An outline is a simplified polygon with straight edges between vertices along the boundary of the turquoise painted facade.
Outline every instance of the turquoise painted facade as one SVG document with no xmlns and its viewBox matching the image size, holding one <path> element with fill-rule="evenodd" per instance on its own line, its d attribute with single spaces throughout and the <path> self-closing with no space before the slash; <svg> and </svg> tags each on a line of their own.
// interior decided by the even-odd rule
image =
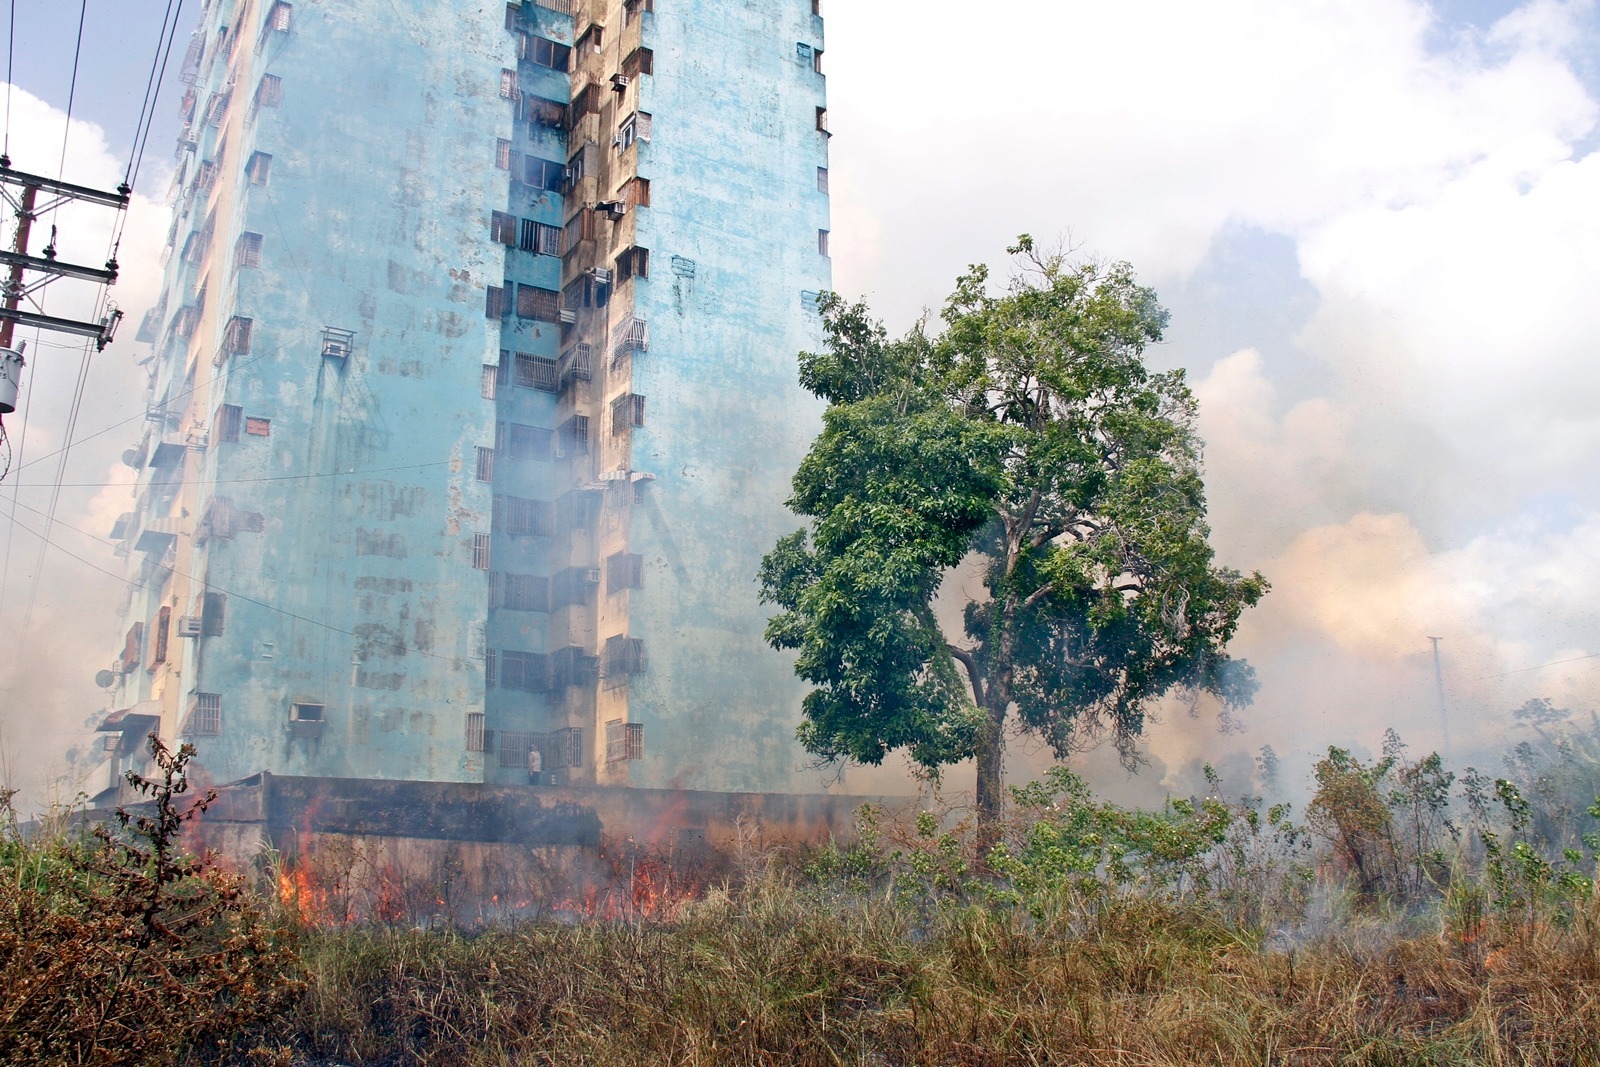
<svg viewBox="0 0 1600 1067">
<path fill-rule="evenodd" d="M 194 741 L 200 765 L 217 782 L 257 773 L 444 781 L 528 782 L 530 747 L 554 781 L 739 790 L 792 790 L 803 757 L 793 739 L 802 692 L 785 659 L 765 648 L 754 574 L 762 551 L 797 524 L 780 504 L 821 412 L 795 382 L 794 353 L 821 340 L 813 295 L 829 286 L 821 23 L 810 0 L 547 0 L 539 4 L 210 0 L 184 67 L 189 90 L 163 299 L 140 333 L 151 345 L 151 419 L 128 459 L 141 470 L 138 498 L 117 528 L 133 580 L 117 693 L 112 772 L 137 759 L 139 724 L 158 718 L 166 738 Z"/>
</svg>

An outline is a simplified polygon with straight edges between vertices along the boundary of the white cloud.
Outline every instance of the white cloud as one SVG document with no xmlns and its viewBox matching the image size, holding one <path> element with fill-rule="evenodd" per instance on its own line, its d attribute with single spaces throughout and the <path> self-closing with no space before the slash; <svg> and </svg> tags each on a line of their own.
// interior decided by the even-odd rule
<svg viewBox="0 0 1600 1067">
<path fill-rule="evenodd" d="M 5 423 L 16 456 L 13 469 L 0 484 L 0 540 L 8 557 L 5 588 L 0 591 L 0 628 L 14 639 L 0 663 L 0 753 L 9 765 L 0 772 L 17 774 L 29 805 L 55 795 L 69 798 L 79 784 L 58 779 L 66 771 L 65 752 L 84 740 L 83 724 L 103 698 L 91 681 L 97 665 L 109 661 L 115 644 L 123 584 L 88 564 L 119 574 L 123 563 L 103 540 L 116 513 L 129 509 L 130 472 L 117 458 L 142 428 L 143 380 L 135 362 L 146 350 L 132 340 L 140 320 L 158 295 L 161 273 L 158 258 L 170 216 L 167 206 L 137 191 L 126 217 L 118 258 L 121 276 L 108 293 L 127 314 L 116 342 L 89 362 L 70 459 L 60 477 L 63 487 L 49 539 L 60 547 L 42 552 L 35 533 L 43 532 L 62 447 L 85 354 L 85 344 L 70 335 L 22 329 L 16 338 L 29 341 L 21 406 Z M 10 140 L 13 167 L 97 188 L 114 189 L 123 179 L 125 162 L 115 158 L 98 126 L 73 120 L 64 165 L 61 154 L 64 114 L 19 87 L 12 94 Z M 29 246 L 38 255 L 54 229 L 61 260 L 97 266 L 108 258 L 117 213 L 98 206 L 71 203 L 41 217 Z M 60 280 L 43 292 L 46 313 L 87 320 L 97 315 L 95 286 Z M 148 186 L 159 188 L 167 175 L 147 163 Z M 89 563 L 67 557 L 62 548 Z"/>
</svg>

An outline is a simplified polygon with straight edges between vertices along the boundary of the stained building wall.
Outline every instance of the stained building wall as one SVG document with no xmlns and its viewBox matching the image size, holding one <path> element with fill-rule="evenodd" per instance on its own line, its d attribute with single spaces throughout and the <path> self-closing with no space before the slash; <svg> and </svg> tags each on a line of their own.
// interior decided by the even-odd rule
<svg viewBox="0 0 1600 1067">
<path fill-rule="evenodd" d="M 803 689 L 792 674 L 792 662 L 767 648 L 760 637 L 771 609 L 758 603 L 755 577 L 762 553 L 800 524 L 783 506 L 793 472 L 820 423 L 820 405 L 797 385 L 794 353 L 819 344 L 819 321 L 807 296 L 830 286 L 828 261 L 818 243 L 828 224 L 827 195 L 819 189 L 818 168 L 827 166 L 827 135 L 816 127 L 825 89 L 813 55 L 823 46 L 821 23 L 805 0 L 779 4 L 717 3 L 685 9 L 663 3 L 643 26 L 655 73 L 639 79 L 636 109 L 651 116 L 651 139 L 635 144 L 638 171 L 650 180 L 650 206 L 636 211 L 628 241 L 650 253 L 649 277 L 632 280 L 632 315 L 649 323 L 649 348 L 629 360 L 614 393 L 643 397 L 642 426 L 605 428 L 631 444 L 631 470 L 644 478 L 627 517 L 628 551 L 643 556 L 642 586 L 627 593 L 627 635 L 642 640 L 648 668 L 629 679 L 627 718 L 644 726 L 646 758 L 630 767 L 629 783 L 656 786 L 693 782 L 704 788 L 745 790 L 793 788 L 803 758 L 793 738 Z"/>
<path fill-rule="evenodd" d="M 793 739 L 802 693 L 787 659 L 765 648 L 755 575 L 761 553 L 799 523 L 780 503 L 821 412 L 796 383 L 794 353 L 821 341 L 814 294 L 828 286 L 822 24 L 804 0 L 545 0 L 522 4 L 211 0 L 184 68 L 190 88 L 163 302 L 139 333 L 153 345 L 150 421 L 130 460 L 142 470 L 138 500 L 118 528 L 133 580 L 118 702 L 159 714 L 165 736 L 195 742 L 203 770 L 219 782 L 257 773 L 525 784 L 530 746 L 562 782 L 753 791 L 795 788 L 803 757 Z"/>
</svg>

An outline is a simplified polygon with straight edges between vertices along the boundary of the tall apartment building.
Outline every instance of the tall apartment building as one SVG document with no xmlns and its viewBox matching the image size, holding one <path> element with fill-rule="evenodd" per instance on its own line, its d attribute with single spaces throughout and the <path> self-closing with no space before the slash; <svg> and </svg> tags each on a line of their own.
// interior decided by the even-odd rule
<svg viewBox="0 0 1600 1067">
<path fill-rule="evenodd" d="M 140 471 L 136 503 L 114 531 L 131 566 L 126 642 L 114 666 L 113 773 L 137 758 L 147 729 L 196 744 L 199 764 L 218 783 L 256 773 L 500 783 L 527 782 L 531 746 L 562 782 L 759 791 L 792 789 L 801 690 L 787 660 L 765 648 L 755 575 L 761 553 L 798 522 L 781 505 L 820 411 L 796 383 L 794 353 L 820 342 L 815 296 L 829 285 L 826 115 L 816 0 L 545 0 L 511 5 L 439 0 L 208 0 L 184 64 L 183 132 L 162 299 L 139 333 L 153 345 L 147 430 L 125 458 Z"/>
</svg>

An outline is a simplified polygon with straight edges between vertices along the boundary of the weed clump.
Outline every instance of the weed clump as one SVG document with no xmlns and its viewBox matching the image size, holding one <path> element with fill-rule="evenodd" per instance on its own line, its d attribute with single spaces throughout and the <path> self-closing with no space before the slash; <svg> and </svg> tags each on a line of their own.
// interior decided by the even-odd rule
<svg viewBox="0 0 1600 1067">
<path fill-rule="evenodd" d="M 105 1067 L 168 1063 L 180 1054 L 227 1047 L 236 1034 L 281 1009 L 298 988 L 298 970 L 288 931 L 270 920 L 265 904 L 244 878 L 183 850 L 178 842 L 183 826 L 204 811 L 210 796 L 185 806 L 180 800 L 189 787 L 185 769 L 193 750 L 187 745 L 172 754 L 153 736 L 149 744 L 158 775 L 149 779 L 130 772 L 128 782 L 149 801 L 149 815 L 118 810 L 112 824 L 29 837 L 22 834 L 7 792 L 0 799 L 0 978 L 0 1064 L 90 1064 Z"/>
</svg>

